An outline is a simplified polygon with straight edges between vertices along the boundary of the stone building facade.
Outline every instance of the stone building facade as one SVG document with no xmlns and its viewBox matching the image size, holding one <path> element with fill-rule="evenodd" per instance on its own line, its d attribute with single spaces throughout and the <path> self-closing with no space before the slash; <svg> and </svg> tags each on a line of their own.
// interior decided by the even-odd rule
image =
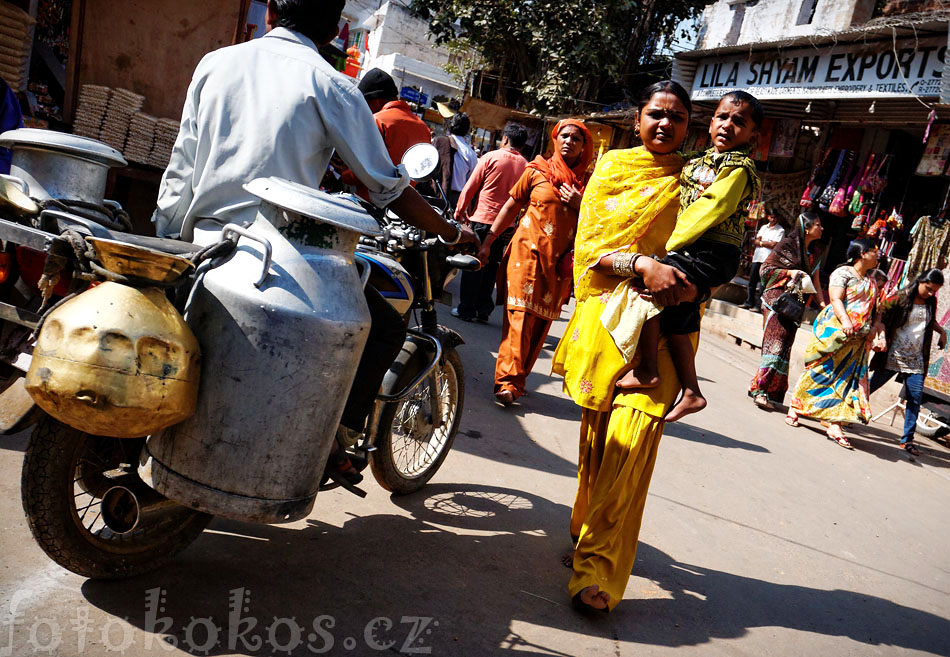
<svg viewBox="0 0 950 657">
<path fill-rule="evenodd" d="M 759 42 L 766 42 L 813 35 L 825 35 L 841 31 L 870 20 L 875 4 L 874 0 L 718 0 L 704 9 L 702 20 L 703 26 L 697 46 L 701 50 Z"/>
</svg>

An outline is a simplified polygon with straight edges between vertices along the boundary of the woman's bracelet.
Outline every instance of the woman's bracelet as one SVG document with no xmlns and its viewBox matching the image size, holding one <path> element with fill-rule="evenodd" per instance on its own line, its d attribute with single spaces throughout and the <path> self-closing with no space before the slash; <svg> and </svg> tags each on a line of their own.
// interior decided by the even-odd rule
<svg viewBox="0 0 950 657">
<path fill-rule="evenodd" d="M 642 254 L 636 253 L 618 253 L 613 256 L 612 265 L 613 274 L 626 278 L 630 278 L 636 276 L 635 263 Z"/>
</svg>

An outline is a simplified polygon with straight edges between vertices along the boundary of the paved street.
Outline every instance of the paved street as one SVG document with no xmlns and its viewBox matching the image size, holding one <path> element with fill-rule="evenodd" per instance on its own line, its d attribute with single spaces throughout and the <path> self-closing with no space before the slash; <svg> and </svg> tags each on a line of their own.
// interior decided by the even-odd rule
<svg viewBox="0 0 950 657">
<path fill-rule="evenodd" d="M 830 443 L 811 422 L 796 430 L 754 407 L 744 392 L 757 361 L 755 353 L 705 334 L 697 364 L 711 406 L 685 423 L 667 426 L 647 505 L 635 568 L 623 602 L 607 617 L 589 621 L 570 610 L 565 589 L 569 573 L 557 560 L 569 546 L 567 524 L 574 491 L 579 411 L 560 391 L 560 382 L 546 375 L 555 343 L 566 322 L 557 322 L 522 403 L 506 411 L 491 403 L 492 366 L 501 324 L 498 310 L 488 325 L 458 323 L 441 306 L 442 319 L 461 331 L 469 343 L 459 349 L 466 368 L 466 403 L 461 432 L 442 470 L 422 493 L 392 500 L 369 477 L 365 501 L 340 490 L 322 494 L 310 518 L 285 526 L 260 526 L 218 520 L 167 569 L 120 583 L 88 581 L 56 567 L 32 542 L 19 502 L 19 473 L 26 436 L 0 437 L 0 655 L 30 655 L 54 644 L 48 655 L 151 654 L 278 655 L 285 646 L 295 655 L 396 653 L 477 656 L 519 653 L 551 655 L 950 655 L 950 451 L 921 438 L 922 457 L 911 463 L 895 443 L 895 430 L 882 423 L 853 430 L 854 453 Z M 230 597 L 249 596 L 229 613 Z M 84 619 L 88 632 L 76 632 L 76 621 Z"/>
</svg>

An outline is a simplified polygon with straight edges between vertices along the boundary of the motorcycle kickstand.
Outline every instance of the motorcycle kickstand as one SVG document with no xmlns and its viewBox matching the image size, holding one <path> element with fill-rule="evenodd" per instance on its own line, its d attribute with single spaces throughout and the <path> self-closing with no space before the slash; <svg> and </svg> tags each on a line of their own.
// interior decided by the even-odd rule
<svg viewBox="0 0 950 657">
<path fill-rule="evenodd" d="M 366 492 L 357 486 L 348 482 L 343 476 L 337 476 L 335 472 L 330 472 L 328 475 L 330 479 L 345 489 L 361 498 L 365 498 L 368 494 Z"/>
</svg>

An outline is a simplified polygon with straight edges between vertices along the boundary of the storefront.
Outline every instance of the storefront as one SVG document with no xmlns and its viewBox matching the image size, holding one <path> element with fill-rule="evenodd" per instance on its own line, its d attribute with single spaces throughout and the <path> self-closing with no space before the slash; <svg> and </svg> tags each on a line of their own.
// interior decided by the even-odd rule
<svg viewBox="0 0 950 657">
<path fill-rule="evenodd" d="M 761 100 L 767 117 L 754 155 L 764 184 L 760 201 L 747 224 L 748 252 L 758 221 L 764 219 L 764 207 L 776 212 L 788 225 L 803 208 L 821 214 L 828 250 L 824 278 L 842 261 L 849 242 L 862 235 L 879 241 L 892 284 L 897 285 L 922 268 L 944 265 L 931 258 L 907 263 L 922 239 L 945 239 L 941 252 L 946 253 L 950 238 L 931 226 L 942 226 L 950 192 L 947 163 L 950 152 L 950 107 L 941 104 L 941 86 L 947 61 L 948 23 L 919 18 L 877 27 L 871 23 L 836 35 L 681 53 L 674 64 L 674 78 L 692 92 L 696 125 L 689 135 L 695 148 L 705 146 L 707 122 L 719 98 L 729 90 L 742 89 Z"/>
</svg>

